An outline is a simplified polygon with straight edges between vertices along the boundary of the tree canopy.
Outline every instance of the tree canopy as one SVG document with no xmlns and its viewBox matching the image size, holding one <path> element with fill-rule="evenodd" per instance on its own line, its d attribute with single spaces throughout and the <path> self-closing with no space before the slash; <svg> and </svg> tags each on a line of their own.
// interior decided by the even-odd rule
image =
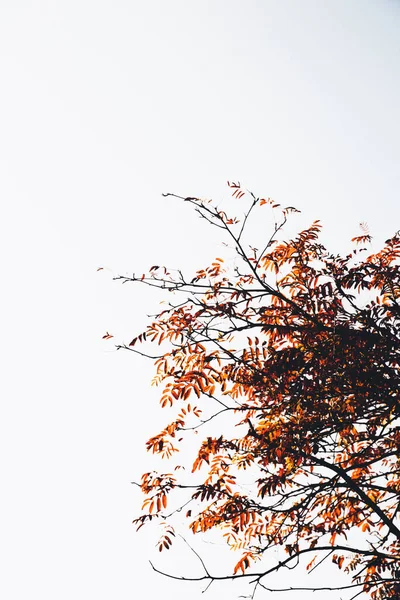
<svg viewBox="0 0 400 600">
<path fill-rule="evenodd" d="M 400 428 L 399 424 L 400 342 L 400 233 L 393 234 L 377 253 L 370 250 L 371 235 L 363 223 L 360 235 L 353 239 L 353 249 L 343 256 L 329 252 L 320 241 L 321 224 L 317 221 L 290 239 L 285 239 L 285 226 L 295 209 L 244 191 L 239 184 L 230 183 L 231 193 L 245 205 L 243 218 L 232 217 L 208 200 L 166 194 L 192 206 L 209 226 L 218 228 L 234 260 L 219 257 L 189 277 L 155 264 L 146 275 L 116 278 L 169 291 L 168 303 L 130 344 L 120 346 L 153 358 L 156 364 L 153 384 L 160 387 L 160 405 L 172 416 L 163 430 L 149 438 L 146 449 L 168 461 L 166 472 L 144 472 L 140 485 L 144 494 L 143 513 L 134 520 L 138 528 L 153 520 L 159 521 L 163 528 L 159 544 L 160 551 L 171 547 L 175 534 L 172 516 L 179 510 L 185 514 L 189 529 L 195 534 L 216 530 L 237 554 L 230 573 L 211 572 L 205 564 L 202 579 L 249 578 L 257 588 L 268 588 L 268 574 L 301 564 L 311 571 L 327 558 L 349 575 L 349 585 L 332 589 L 348 589 L 353 598 L 363 595 L 375 599 L 400 598 Z M 251 246 L 248 238 L 253 218 L 270 224 L 270 232 L 259 250 Z M 281 553 L 278 562 L 267 557 L 278 548 Z"/>
</svg>

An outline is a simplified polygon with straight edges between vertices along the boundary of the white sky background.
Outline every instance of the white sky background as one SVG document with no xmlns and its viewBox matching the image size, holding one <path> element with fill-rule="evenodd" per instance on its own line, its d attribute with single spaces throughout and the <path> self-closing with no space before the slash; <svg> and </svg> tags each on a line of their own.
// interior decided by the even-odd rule
<svg viewBox="0 0 400 600">
<path fill-rule="evenodd" d="M 177 1 L 3 0 L 0 7 L 0 158 L 3 369 L 0 432 L 1 469 L 0 594 L 2 598 L 129 600 L 139 597 L 201 598 L 201 589 L 153 576 L 146 560 L 154 551 L 154 538 L 136 535 L 131 522 L 138 511 L 140 497 L 130 482 L 149 466 L 143 443 L 167 417 L 157 411 L 157 394 L 149 388 L 152 366 L 128 353 L 113 352 L 113 342 L 100 341 L 106 329 L 126 343 L 146 326 L 146 314 L 157 310 L 159 298 L 144 289 L 111 282 L 112 273 L 139 272 L 159 262 L 191 271 L 204 266 L 221 248 L 218 240 L 182 203 L 161 197 L 162 191 L 219 198 L 229 195 L 225 180 L 239 180 L 254 193 L 303 210 L 305 224 L 318 217 L 325 223 L 325 237 L 334 250 L 344 250 L 362 220 L 367 222 L 378 243 L 400 228 L 399 210 L 400 3 L 394 0 L 314 1 Z M 207 591 L 206 599 L 237 597 L 235 589 Z M 185 566 L 187 550 L 177 550 L 172 566 L 178 572 Z M 341 594 L 333 593 L 325 596 L 337 600 Z M 291 583 L 290 571 L 281 582 Z"/>
</svg>

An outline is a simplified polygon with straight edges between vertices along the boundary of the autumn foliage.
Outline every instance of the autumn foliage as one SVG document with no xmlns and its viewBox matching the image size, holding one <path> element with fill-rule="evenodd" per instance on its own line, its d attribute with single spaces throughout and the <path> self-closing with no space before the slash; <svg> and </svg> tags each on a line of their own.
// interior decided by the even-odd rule
<svg viewBox="0 0 400 600">
<path fill-rule="evenodd" d="M 160 387 L 160 403 L 170 418 L 166 427 L 147 441 L 147 450 L 167 460 L 166 472 L 144 473 L 140 484 L 145 497 L 142 514 L 134 521 L 139 528 L 150 521 L 159 520 L 163 528 L 159 549 L 168 549 L 174 542 L 173 514 L 184 505 L 188 527 L 195 534 L 216 530 L 236 552 L 231 573 L 204 573 L 203 580 L 250 576 L 255 585 L 268 587 L 268 574 L 299 563 L 311 571 L 326 557 L 349 575 L 349 593 L 375 599 L 400 598 L 400 398 L 400 233 L 389 238 L 379 252 L 371 253 L 368 227 L 362 224 L 361 235 L 353 239 L 353 250 L 344 256 L 329 253 L 319 239 L 321 226 L 318 220 L 289 240 L 284 237 L 285 224 L 295 209 L 281 207 L 270 199 L 259 199 L 231 182 L 231 193 L 245 208 L 244 218 L 231 217 L 208 201 L 195 198 L 180 198 L 192 206 L 210 226 L 219 228 L 229 254 L 235 253 L 235 261 L 219 257 L 187 279 L 181 272 L 154 265 L 147 275 L 118 278 L 164 289 L 168 303 L 141 334 L 124 347 L 156 358 L 153 384 Z M 261 249 L 252 248 L 246 237 L 258 218 L 271 227 Z M 278 562 L 268 556 L 278 548 L 282 551 Z"/>
</svg>

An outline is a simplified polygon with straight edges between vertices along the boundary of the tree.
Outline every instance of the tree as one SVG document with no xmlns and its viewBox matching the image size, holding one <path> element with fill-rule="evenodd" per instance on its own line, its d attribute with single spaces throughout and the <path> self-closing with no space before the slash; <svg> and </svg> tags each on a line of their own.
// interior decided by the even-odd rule
<svg viewBox="0 0 400 600">
<path fill-rule="evenodd" d="M 143 474 L 140 485 L 145 497 L 142 514 L 134 521 L 139 529 L 151 520 L 159 520 L 165 528 L 159 543 L 159 551 L 170 548 L 174 538 L 173 515 L 184 506 L 189 529 L 195 534 L 219 530 L 228 545 L 239 552 L 232 573 L 212 573 L 206 568 L 200 579 L 249 578 L 256 586 L 268 589 L 268 574 L 306 562 L 310 571 L 327 558 L 352 576 L 349 585 L 329 589 L 350 589 L 354 597 L 364 594 L 373 599 L 400 598 L 400 423 L 400 339 L 400 233 L 389 238 L 378 253 L 367 253 L 371 237 L 363 223 L 361 235 L 353 239 L 356 247 L 346 256 L 330 254 L 321 242 L 319 221 L 287 241 L 282 232 L 294 208 L 283 208 L 270 199 L 261 199 L 229 183 L 235 201 L 247 202 L 243 220 L 229 216 L 209 201 L 166 193 L 191 205 L 210 226 L 218 228 L 236 255 L 235 262 L 219 258 L 190 278 L 157 265 L 150 268 L 148 275 L 116 278 L 170 291 L 173 299 L 129 345 L 120 346 L 150 357 L 146 343 L 164 347 L 164 352 L 154 357 L 156 371 L 153 384 L 161 387 L 161 406 L 174 414 L 170 424 L 147 441 L 147 450 L 171 462 L 168 473 L 151 472 Z M 261 251 L 246 243 L 252 217 L 270 209 L 277 217 Z M 194 457 L 179 451 L 198 440 Z M 268 554 L 279 546 L 283 554 L 274 564 Z M 252 481 L 252 486 L 242 486 L 243 474 Z"/>
</svg>

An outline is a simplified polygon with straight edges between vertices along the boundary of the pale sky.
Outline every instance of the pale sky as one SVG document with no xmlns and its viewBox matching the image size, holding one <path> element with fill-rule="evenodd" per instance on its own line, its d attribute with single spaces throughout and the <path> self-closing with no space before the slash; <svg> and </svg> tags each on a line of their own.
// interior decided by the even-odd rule
<svg viewBox="0 0 400 600">
<path fill-rule="evenodd" d="M 137 287 L 122 286 L 111 280 L 113 274 L 142 271 L 159 262 L 192 271 L 203 266 L 220 251 L 220 243 L 184 205 L 160 197 L 162 192 L 221 198 L 229 196 L 225 180 L 239 180 L 253 192 L 302 209 L 305 224 L 318 217 L 325 223 L 324 238 L 334 251 L 346 250 L 361 221 L 368 223 L 377 243 L 399 229 L 400 145 L 400 2 L 393 0 L 248 0 L 159 1 L 149 0 L 2 0 L 0 8 L 0 183 L 3 215 L 1 240 L 3 363 L 0 443 L 1 457 L 0 596 L 5 599 L 76 600 L 132 600 L 139 597 L 234 599 L 243 589 L 213 587 L 203 596 L 200 586 L 176 583 L 152 574 L 146 559 L 156 557 L 153 535 L 137 535 L 131 522 L 139 510 L 140 496 L 130 482 L 150 466 L 143 444 L 167 418 L 158 410 L 157 393 L 150 388 L 151 364 L 113 349 L 113 342 L 100 340 L 106 329 L 126 343 L 146 326 L 146 314 L 156 311 L 160 299 Z M 179 574 L 187 565 L 187 550 L 180 546 L 166 561 Z M 317 600 L 347 598 L 344 593 L 318 594 Z M 309 596 L 278 594 L 279 600 Z"/>
</svg>

